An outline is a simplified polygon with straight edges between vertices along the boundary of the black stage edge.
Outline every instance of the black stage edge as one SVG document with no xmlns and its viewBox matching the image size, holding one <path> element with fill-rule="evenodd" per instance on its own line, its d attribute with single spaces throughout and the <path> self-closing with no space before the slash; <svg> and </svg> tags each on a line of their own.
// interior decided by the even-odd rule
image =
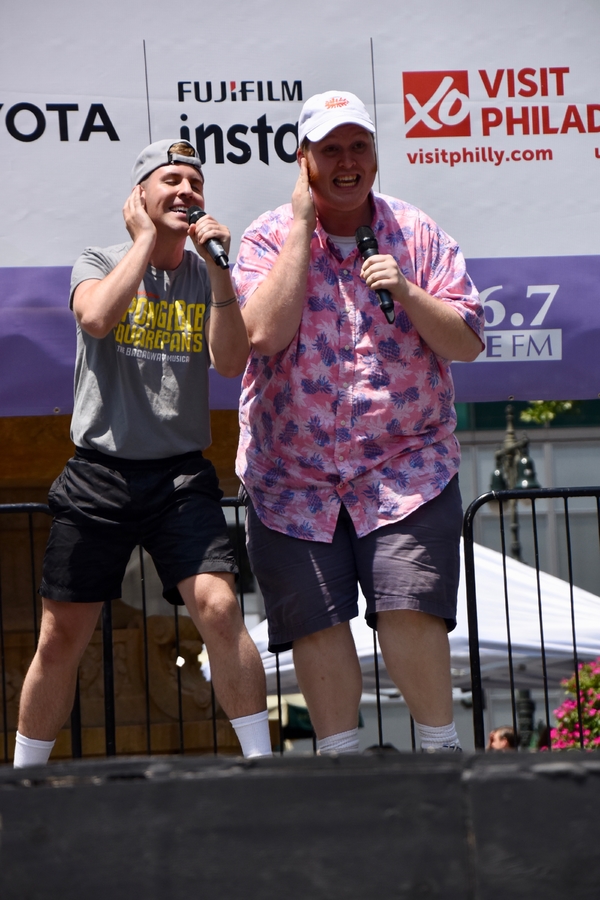
<svg viewBox="0 0 600 900">
<path fill-rule="evenodd" d="M 177 757 L 80 761 L 24 770 L 0 769 L 0 897 L 4 900 L 173 900 L 187 897 L 226 900 L 373 900 L 440 898 L 444 900 L 597 899 L 600 895 L 600 842 L 597 825 L 600 808 L 600 753 L 441 755 L 385 753 L 356 757 L 321 758 L 291 757 L 255 761 Z"/>
</svg>

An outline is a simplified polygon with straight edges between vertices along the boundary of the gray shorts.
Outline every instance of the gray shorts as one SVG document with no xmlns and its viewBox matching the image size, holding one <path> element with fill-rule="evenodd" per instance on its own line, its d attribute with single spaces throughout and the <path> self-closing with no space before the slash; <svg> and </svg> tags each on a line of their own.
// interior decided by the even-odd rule
<svg viewBox="0 0 600 900">
<path fill-rule="evenodd" d="M 332 543 L 302 540 L 267 528 L 260 521 L 250 502 L 246 519 L 248 551 L 253 572 L 263 593 L 269 626 L 269 649 L 273 652 L 289 649 L 295 640 L 358 616 L 358 583 L 367 601 L 367 623 L 375 629 L 377 612 L 401 609 L 416 610 L 444 618 L 449 632 L 456 627 L 456 608 L 460 566 L 459 545 L 463 516 L 458 480 L 455 476 L 442 493 L 399 522 L 384 526 L 362 538 L 358 538 L 349 514 L 342 504 Z"/>
</svg>

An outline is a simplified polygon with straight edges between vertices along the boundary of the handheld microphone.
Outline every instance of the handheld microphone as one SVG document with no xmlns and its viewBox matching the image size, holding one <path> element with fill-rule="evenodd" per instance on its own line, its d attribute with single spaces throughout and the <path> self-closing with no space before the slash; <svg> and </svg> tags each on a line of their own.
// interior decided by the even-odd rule
<svg viewBox="0 0 600 900">
<path fill-rule="evenodd" d="M 373 231 L 369 226 L 360 226 L 355 233 L 355 237 L 356 243 L 363 261 L 375 255 L 379 254 L 378 244 Z M 388 323 L 393 324 L 395 317 L 394 302 L 390 294 L 387 290 L 382 289 L 376 291 L 379 298 L 380 308 L 384 313 Z"/>
<path fill-rule="evenodd" d="M 228 257 L 222 245 L 218 240 L 210 239 L 204 243 L 204 246 L 215 263 L 223 269 L 227 269 L 229 265 Z M 187 210 L 187 219 L 189 225 L 195 224 L 200 218 L 206 215 L 205 211 L 198 206 L 194 205 Z"/>
</svg>

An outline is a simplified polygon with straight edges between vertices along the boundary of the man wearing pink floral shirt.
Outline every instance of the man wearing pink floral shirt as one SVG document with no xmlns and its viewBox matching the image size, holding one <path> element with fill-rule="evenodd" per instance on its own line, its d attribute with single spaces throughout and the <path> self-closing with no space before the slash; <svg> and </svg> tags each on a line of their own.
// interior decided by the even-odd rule
<svg viewBox="0 0 600 900">
<path fill-rule="evenodd" d="M 260 217 L 244 234 L 234 276 L 253 350 L 244 376 L 240 410 L 241 436 L 236 469 L 249 494 L 248 546 L 253 569 L 265 598 L 272 651 L 292 646 L 299 685 L 306 699 L 321 752 L 357 752 L 361 673 L 348 621 L 357 615 L 358 582 L 367 600 L 367 620 L 377 631 L 387 669 L 405 698 L 415 720 L 423 750 L 461 749 L 453 721 L 448 634 L 455 624 L 462 512 L 456 475 L 460 462 L 449 360 L 473 360 L 482 349 L 483 311 L 457 244 L 422 212 L 402 201 L 372 192 L 377 166 L 372 122 L 362 102 L 351 93 L 332 91 L 308 99 L 299 119 L 299 177 L 290 203 Z M 353 238 L 358 227 L 371 226 L 380 251 L 363 262 Z M 376 291 L 387 290 L 395 303 L 392 324 L 383 316 Z"/>
</svg>

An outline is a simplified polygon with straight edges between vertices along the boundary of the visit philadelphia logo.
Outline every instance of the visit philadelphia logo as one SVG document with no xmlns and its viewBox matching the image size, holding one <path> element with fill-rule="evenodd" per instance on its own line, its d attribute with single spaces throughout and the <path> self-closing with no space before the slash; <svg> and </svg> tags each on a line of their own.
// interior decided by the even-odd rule
<svg viewBox="0 0 600 900">
<path fill-rule="evenodd" d="M 295 163 L 298 144 L 297 121 L 277 122 L 279 104 L 299 104 L 303 103 L 303 86 L 301 80 L 267 80 L 215 81 L 184 80 L 177 82 L 177 101 L 185 106 L 180 115 L 180 136 L 194 144 L 203 163 L 244 165 L 254 157 L 267 166 L 277 159 L 287 163 Z M 222 124 L 222 112 L 219 116 L 220 122 L 209 121 L 218 110 L 240 111 L 239 119 L 246 119 L 243 109 L 249 110 L 249 105 L 269 104 L 269 111 L 257 116 L 253 121 L 238 121 L 228 126 Z"/>
<path fill-rule="evenodd" d="M 572 85 L 573 75 L 570 67 L 562 65 L 514 68 L 480 69 L 475 73 L 466 70 L 403 72 L 403 78 L 405 137 L 414 139 L 471 137 L 554 135 L 600 133 L 600 103 L 582 99 L 576 85 Z"/>
</svg>

